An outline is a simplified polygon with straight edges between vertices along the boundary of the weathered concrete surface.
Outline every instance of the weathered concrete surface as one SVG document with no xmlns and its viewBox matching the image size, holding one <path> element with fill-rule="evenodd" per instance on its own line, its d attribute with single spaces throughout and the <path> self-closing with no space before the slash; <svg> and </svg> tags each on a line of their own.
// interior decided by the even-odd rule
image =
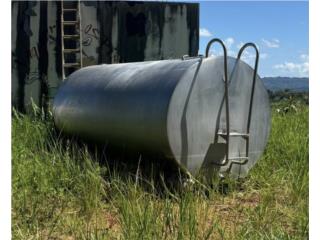
<svg viewBox="0 0 320 240">
<path fill-rule="evenodd" d="M 82 1 L 81 6 L 82 19 L 81 26 L 83 37 L 83 62 L 85 66 L 103 63 L 134 62 L 140 61 L 179 58 L 183 55 L 187 54 L 192 56 L 197 55 L 198 50 L 199 12 L 198 4 L 190 3 L 143 2 Z M 22 112 L 30 109 L 31 99 L 41 107 L 46 107 L 47 100 L 52 98 L 61 82 L 61 50 L 60 1 L 39 2 L 35 1 L 12 1 L 12 8 L 12 104 Z"/>
<path fill-rule="evenodd" d="M 12 47 L 11 54 L 12 52 L 11 63 L 12 67 L 11 72 L 11 89 L 12 105 L 17 106 L 18 106 L 18 101 L 17 103 L 18 95 L 18 88 L 19 84 L 18 79 L 18 72 L 17 65 L 18 65 L 16 57 L 16 52 L 17 54 L 16 48 L 17 34 L 16 27 L 17 29 L 18 8 L 18 3 L 16 2 L 12 2 L 12 28 L 11 35 L 12 43 Z"/>
<path fill-rule="evenodd" d="M 47 80 L 48 86 L 48 97 L 49 99 L 53 98 L 59 85 L 61 81 L 61 70 L 60 59 L 61 55 L 58 51 L 56 52 L 57 47 L 61 47 L 60 42 L 57 38 L 57 33 L 61 29 L 57 29 L 57 22 L 59 22 L 59 17 L 57 13 L 58 7 L 55 1 L 48 1 L 48 8 L 47 15 L 48 17 L 47 22 L 48 36 L 47 40 L 48 62 Z"/>
</svg>

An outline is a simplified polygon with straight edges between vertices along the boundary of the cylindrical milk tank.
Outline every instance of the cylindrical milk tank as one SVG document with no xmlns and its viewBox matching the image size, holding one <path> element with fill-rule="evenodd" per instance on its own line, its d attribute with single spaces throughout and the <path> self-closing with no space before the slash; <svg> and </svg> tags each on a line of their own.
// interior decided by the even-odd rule
<svg viewBox="0 0 320 240">
<path fill-rule="evenodd" d="M 259 158 L 265 147 L 270 127 L 270 113 L 268 96 L 261 79 L 257 77 L 253 99 L 249 141 L 249 160 L 244 164 L 229 163 L 223 166 L 218 165 L 226 155 L 226 140 L 217 133 L 225 131 L 226 125 L 224 75 L 224 62 L 222 57 L 199 58 L 155 61 L 92 66 L 83 68 L 70 75 L 60 88 L 54 100 L 53 108 L 54 120 L 57 127 L 66 133 L 92 139 L 96 141 L 107 141 L 116 143 L 131 142 L 144 148 L 148 148 L 162 152 L 192 174 L 196 174 L 201 168 L 210 171 L 217 170 L 222 173 L 228 171 L 231 175 L 243 177 Z M 242 132 L 246 131 L 252 83 L 253 69 L 248 65 L 240 60 L 228 57 L 230 132 Z M 241 137 L 229 137 L 229 158 L 243 157 L 246 152 L 245 139 Z"/>
</svg>

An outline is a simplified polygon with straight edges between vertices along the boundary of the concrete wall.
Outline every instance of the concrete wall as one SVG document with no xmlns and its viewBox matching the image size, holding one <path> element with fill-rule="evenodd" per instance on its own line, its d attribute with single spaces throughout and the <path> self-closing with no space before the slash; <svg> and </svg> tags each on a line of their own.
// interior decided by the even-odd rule
<svg viewBox="0 0 320 240">
<path fill-rule="evenodd" d="M 167 59 L 172 58 L 179 58 L 183 55 L 187 54 L 191 56 L 197 55 L 198 49 L 199 23 L 199 11 L 198 4 L 158 2 L 124 2 L 82 1 L 81 6 L 81 23 L 83 54 L 83 66 L 105 63 L 112 63 Z M 61 81 L 62 64 L 61 59 L 61 50 L 60 1 L 40 1 L 34 2 L 13 1 L 12 6 L 12 105 L 24 113 L 30 109 L 31 100 L 40 107 L 46 108 L 48 102 L 54 95 Z"/>
</svg>

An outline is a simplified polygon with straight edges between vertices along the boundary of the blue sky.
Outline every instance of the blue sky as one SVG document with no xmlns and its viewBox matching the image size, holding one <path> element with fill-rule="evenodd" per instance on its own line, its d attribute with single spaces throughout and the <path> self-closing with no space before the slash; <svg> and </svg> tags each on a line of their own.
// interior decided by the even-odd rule
<svg viewBox="0 0 320 240">
<path fill-rule="evenodd" d="M 261 77 L 270 76 L 306 77 L 309 73 L 308 40 L 309 31 L 308 26 L 308 2 L 268 1 L 269 2 L 249 1 L 245 2 L 215 1 L 210 2 L 206 1 L 200 1 L 200 36 L 199 53 L 204 54 L 205 48 L 207 43 L 211 38 L 216 37 L 220 38 L 225 41 L 230 56 L 235 56 L 243 43 L 250 41 L 256 43 L 260 51 L 260 58 L 259 73 Z M 248 50 L 243 59 L 252 65 L 254 58 L 254 52 Z M 216 55 L 221 53 L 219 45 L 213 45 L 212 54 Z"/>
</svg>

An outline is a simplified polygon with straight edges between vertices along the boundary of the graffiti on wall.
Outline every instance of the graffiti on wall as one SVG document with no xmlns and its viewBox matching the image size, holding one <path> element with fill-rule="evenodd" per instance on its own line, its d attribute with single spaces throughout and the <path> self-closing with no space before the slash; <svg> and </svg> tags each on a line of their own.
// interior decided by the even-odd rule
<svg viewBox="0 0 320 240">
<path fill-rule="evenodd" d="M 82 44 L 85 46 L 90 46 L 93 40 L 99 40 L 100 38 L 100 34 L 99 29 L 95 27 L 90 23 L 91 24 L 86 25 L 83 30 L 83 39 L 84 37 Z"/>
<path fill-rule="evenodd" d="M 159 4 L 155 3 L 129 4 L 125 2 L 118 2 L 111 4 L 106 2 L 84 1 L 81 6 L 82 16 L 81 42 L 82 48 L 83 66 L 93 65 L 101 63 L 119 63 L 117 62 L 163 59 L 170 57 L 171 52 L 175 57 L 187 51 L 191 55 L 197 51 L 198 6 L 189 4 L 183 5 L 186 10 L 183 14 L 173 11 L 178 6 L 182 8 L 182 4 Z M 55 1 L 50 3 L 18 1 L 12 5 L 12 29 L 13 33 L 12 66 L 12 93 L 14 98 L 13 102 L 23 109 L 29 96 L 35 96 L 37 91 L 51 91 L 50 96 L 54 96 L 52 88 L 57 88 L 61 81 L 62 64 L 61 57 L 61 27 L 60 23 L 61 11 L 61 1 Z M 184 41 L 176 40 L 180 38 Z"/>
<path fill-rule="evenodd" d="M 26 73 L 24 80 L 24 83 L 27 84 L 31 84 L 34 82 L 39 80 L 39 72 L 37 67 L 33 68 L 35 69 L 30 69 L 29 73 Z M 26 68 L 29 66 L 26 66 L 23 62 L 19 61 L 18 57 L 16 56 L 15 52 L 12 52 L 12 68 L 13 70 L 17 70 L 19 64 L 20 68 Z M 39 57 L 39 53 L 36 45 L 29 50 L 29 53 L 30 59 L 36 58 L 38 61 Z M 43 77 L 45 77 L 44 75 Z"/>
<path fill-rule="evenodd" d="M 82 50 L 83 58 L 83 62 L 84 66 L 94 65 L 97 64 L 97 49 L 94 48 L 99 45 L 100 37 L 100 32 L 98 28 L 91 23 L 89 23 L 85 25 L 81 31 L 82 33 L 82 46 L 83 46 Z"/>
<path fill-rule="evenodd" d="M 56 25 L 51 25 L 47 28 L 49 28 L 48 36 L 49 44 L 55 44 L 56 42 Z"/>
</svg>

